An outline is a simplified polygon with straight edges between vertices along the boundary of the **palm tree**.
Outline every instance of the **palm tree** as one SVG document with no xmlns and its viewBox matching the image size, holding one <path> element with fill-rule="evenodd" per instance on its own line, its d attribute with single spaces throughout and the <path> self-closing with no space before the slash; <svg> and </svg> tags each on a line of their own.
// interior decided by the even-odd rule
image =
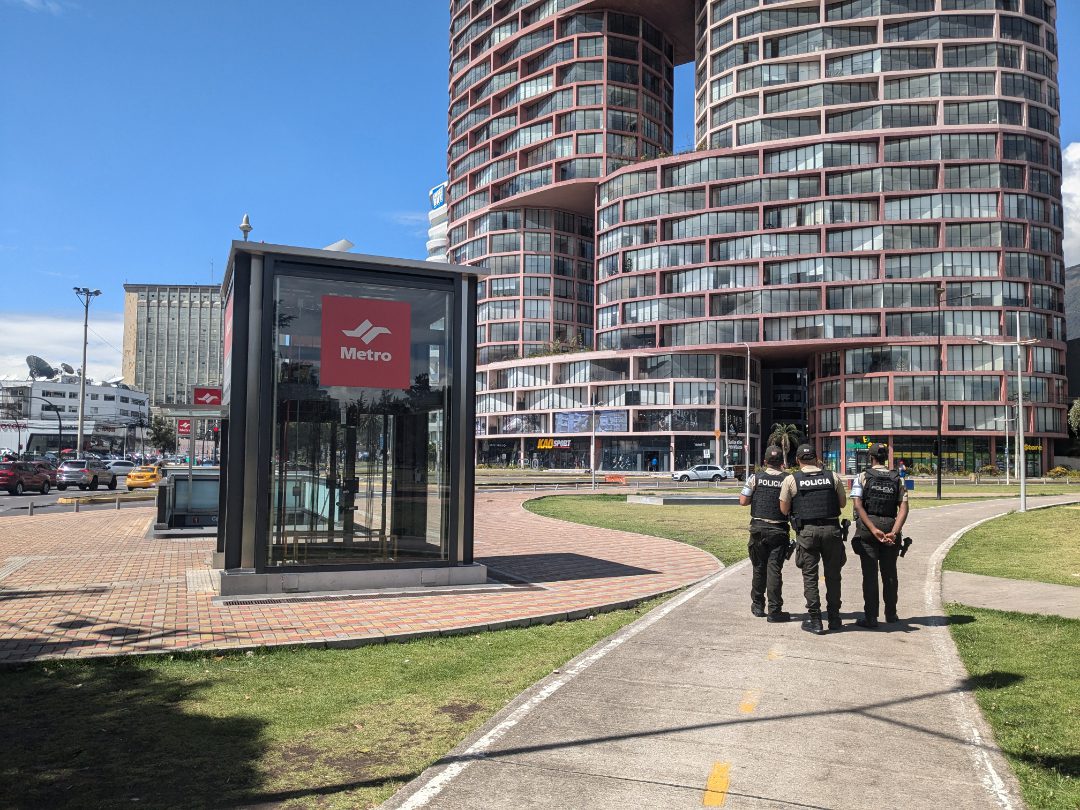
<svg viewBox="0 0 1080 810">
<path fill-rule="evenodd" d="M 802 438 L 802 434 L 797 425 L 781 423 L 774 423 L 772 427 L 772 431 L 768 438 L 769 445 L 779 445 L 783 451 L 785 466 L 788 464 L 788 459 L 793 447 L 797 446 Z"/>
</svg>

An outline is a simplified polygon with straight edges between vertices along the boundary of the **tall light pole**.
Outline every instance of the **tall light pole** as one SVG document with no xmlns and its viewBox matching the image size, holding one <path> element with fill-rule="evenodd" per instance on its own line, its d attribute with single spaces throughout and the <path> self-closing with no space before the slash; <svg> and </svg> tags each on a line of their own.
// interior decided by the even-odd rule
<svg viewBox="0 0 1080 810">
<path fill-rule="evenodd" d="M 1018 476 L 1020 488 L 1020 512 L 1027 512 L 1026 479 L 1026 450 L 1023 396 L 1023 361 L 1024 347 L 1036 344 L 1040 341 L 1036 339 L 1021 340 L 1021 330 L 1020 309 L 1016 313 L 1016 336 L 1015 341 L 991 341 L 979 338 L 977 342 L 989 345 L 1016 346 L 1017 364 L 1017 443 L 1016 453 L 1018 460 Z"/>
<path fill-rule="evenodd" d="M 746 383 L 745 410 L 744 441 L 744 459 L 746 468 L 744 481 L 748 479 L 751 473 L 750 466 L 750 378 L 751 356 L 751 348 L 749 344 L 745 342 L 741 342 L 738 344 L 746 348 Z"/>
<path fill-rule="evenodd" d="M 87 370 L 88 316 L 90 301 L 102 293 L 97 289 L 92 290 L 86 287 L 74 287 L 73 290 L 84 306 L 84 329 L 82 351 L 82 362 L 80 378 L 76 455 L 76 459 L 82 455 L 83 451 L 85 411 L 85 390 Z"/>
<path fill-rule="evenodd" d="M 936 448 L 937 454 L 936 477 L 936 499 L 940 501 L 942 497 L 942 468 L 943 458 L 942 435 L 943 412 L 942 393 L 941 389 L 943 360 L 942 351 L 942 334 L 943 330 L 942 313 L 942 303 L 947 291 L 945 283 L 941 282 L 937 288 L 937 353 L 935 384 L 937 407 L 937 429 Z"/>
</svg>

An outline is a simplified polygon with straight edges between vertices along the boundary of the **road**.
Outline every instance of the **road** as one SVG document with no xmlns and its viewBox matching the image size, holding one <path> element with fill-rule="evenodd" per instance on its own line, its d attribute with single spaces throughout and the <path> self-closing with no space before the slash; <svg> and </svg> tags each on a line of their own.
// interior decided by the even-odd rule
<svg viewBox="0 0 1080 810">
<path fill-rule="evenodd" d="M 65 511 L 74 510 L 74 504 L 58 504 L 59 499 L 77 496 L 96 496 L 102 498 L 101 504 L 80 504 L 80 511 L 108 508 L 116 509 L 114 495 L 127 493 L 126 489 L 121 483 L 114 492 L 101 488 L 97 493 L 80 491 L 76 488 L 61 492 L 54 489 L 47 495 L 36 493 L 28 493 L 21 496 L 16 496 L 0 492 L 0 515 L 9 516 L 27 515 L 29 504 L 34 503 L 35 513 Z M 144 507 L 153 505 L 153 500 L 125 501 L 121 500 L 121 507 L 140 506 Z"/>
</svg>

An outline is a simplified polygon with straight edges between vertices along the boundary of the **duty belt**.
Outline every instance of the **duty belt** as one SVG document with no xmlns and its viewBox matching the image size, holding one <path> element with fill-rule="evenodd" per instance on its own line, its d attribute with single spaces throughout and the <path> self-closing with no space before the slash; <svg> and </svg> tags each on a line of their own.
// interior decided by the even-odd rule
<svg viewBox="0 0 1080 810">
<path fill-rule="evenodd" d="M 816 526 L 838 526 L 839 517 L 832 518 L 810 519 L 801 521 L 803 525 Z"/>
</svg>

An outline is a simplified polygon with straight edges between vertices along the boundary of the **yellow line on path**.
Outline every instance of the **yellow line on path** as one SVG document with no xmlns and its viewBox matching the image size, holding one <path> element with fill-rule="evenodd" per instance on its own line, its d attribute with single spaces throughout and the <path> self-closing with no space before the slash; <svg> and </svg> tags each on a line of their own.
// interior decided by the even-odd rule
<svg viewBox="0 0 1080 810">
<path fill-rule="evenodd" d="M 776 660 L 782 657 L 783 655 L 782 649 L 778 646 L 774 646 L 768 651 L 767 656 L 768 660 Z"/>
<path fill-rule="evenodd" d="M 730 763 L 724 762 L 719 762 L 714 764 L 707 781 L 706 788 L 702 802 L 703 806 L 710 807 L 722 807 L 725 803 L 729 785 Z"/>
<path fill-rule="evenodd" d="M 756 708 L 762 693 L 760 689 L 749 689 L 744 692 L 742 700 L 739 706 L 740 713 L 748 714 L 752 713 Z"/>
</svg>

